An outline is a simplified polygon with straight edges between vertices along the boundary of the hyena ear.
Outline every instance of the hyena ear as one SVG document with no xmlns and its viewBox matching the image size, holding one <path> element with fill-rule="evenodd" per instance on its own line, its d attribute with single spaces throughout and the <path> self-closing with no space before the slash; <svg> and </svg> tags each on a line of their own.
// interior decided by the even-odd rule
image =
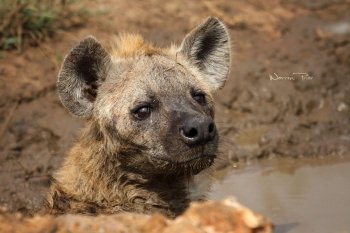
<svg viewBox="0 0 350 233">
<path fill-rule="evenodd" d="M 83 40 L 69 52 L 64 61 L 58 76 L 57 87 L 60 99 L 64 106 L 72 113 L 77 116 L 84 117 L 90 116 L 97 93 L 97 89 L 105 79 L 111 63 L 111 57 L 101 45 L 94 37 L 90 36 Z"/>
<path fill-rule="evenodd" d="M 194 65 L 203 73 L 207 83 L 212 90 L 216 90 L 224 86 L 226 80 L 230 69 L 231 57 L 230 53 L 231 53 L 230 37 L 226 26 L 218 19 L 214 17 L 208 17 L 205 21 L 190 32 L 184 39 L 180 47 L 179 52 L 189 59 L 192 64 Z"/>
</svg>

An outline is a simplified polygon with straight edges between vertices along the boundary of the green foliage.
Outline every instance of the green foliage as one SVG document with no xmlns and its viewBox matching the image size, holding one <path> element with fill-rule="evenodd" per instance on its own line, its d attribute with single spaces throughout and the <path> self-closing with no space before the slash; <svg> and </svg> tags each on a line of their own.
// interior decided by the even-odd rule
<svg viewBox="0 0 350 233">
<path fill-rule="evenodd" d="M 3 38 L 1 47 L 6 50 L 16 46 L 17 42 L 18 44 L 17 39 L 17 37 L 6 37 L 4 38 Z"/>
<path fill-rule="evenodd" d="M 68 11 L 67 6 L 71 1 L 59 0 L 0 0 L 0 49 L 5 49 L 20 48 L 23 42 L 35 43 L 40 40 L 53 34 L 60 26 L 60 19 L 64 19 Z"/>
</svg>

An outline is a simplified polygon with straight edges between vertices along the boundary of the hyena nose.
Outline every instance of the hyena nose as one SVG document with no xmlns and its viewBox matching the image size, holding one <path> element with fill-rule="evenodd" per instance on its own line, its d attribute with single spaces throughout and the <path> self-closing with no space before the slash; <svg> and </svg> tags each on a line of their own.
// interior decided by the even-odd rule
<svg viewBox="0 0 350 233">
<path fill-rule="evenodd" d="M 188 119 L 185 123 L 180 129 L 180 135 L 183 142 L 189 145 L 192 145 L 203 144 L 209 141 L 213 140 L 216 134 L 216 128 L 214 123 L 212 119 L 208 117 L 203 119 L 194 118 Z"/>
</svg>

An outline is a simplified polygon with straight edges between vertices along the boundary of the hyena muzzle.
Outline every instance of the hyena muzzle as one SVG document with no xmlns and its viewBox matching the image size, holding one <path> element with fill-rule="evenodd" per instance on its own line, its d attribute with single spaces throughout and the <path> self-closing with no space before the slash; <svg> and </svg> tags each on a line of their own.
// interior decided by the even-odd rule
<svg viewBox="0 0 350 233">
<path fill-rule="evenodd" d="M 86 126 L 61 167 L 54 175 L 47 199 L 46 208 L 51 214 L 72 213 L 96 214 L 101 213 L 107 214 L 125 211 L 143 213 L 150 213 L 158 211 L 170 217 L 178 215 L 194 200 L 203 200 L 210 185 L 210 168 L 216 157 L 218 146 L 218 135 L 214 120 L 214 107 L 212 93 L 221 88 L 227 79 L 230 67 L 230 41 L 228 31 L 222 22 L 213 17 L 209 17 L 186 36 L 180 46 L 172 46 L 165 49 L 158 48 L 146 42 L 138 35 L 122 35 L 115 41 L 115 45 L 109 53 L 92 37 L 88 37 L 75 46 L 66 57 L 59 73 L 57 84 L 58 92 L 63 105 L 73 114 L 86 120 Z"/>
</svg>

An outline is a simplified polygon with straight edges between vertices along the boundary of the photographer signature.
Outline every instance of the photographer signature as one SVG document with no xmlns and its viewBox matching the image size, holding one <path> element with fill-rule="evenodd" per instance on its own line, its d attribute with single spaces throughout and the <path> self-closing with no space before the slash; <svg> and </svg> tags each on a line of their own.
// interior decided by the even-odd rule
<svg viewBox="0 0 350 233">
<path fill-rule="evenodd" d="M 303 81 L 307 80 L 311 80 L 314 78 L 307 73 L 303 72 L 295 72 L 294 74 L 293 72 L 291 76 L 282 76 L 276 73 L 273 73 L 273 75 L 269 74 L 270 81 L 274 81 L 285 80 L 293 81 L 299 79 L 303 80 Z"/>
</svg>

